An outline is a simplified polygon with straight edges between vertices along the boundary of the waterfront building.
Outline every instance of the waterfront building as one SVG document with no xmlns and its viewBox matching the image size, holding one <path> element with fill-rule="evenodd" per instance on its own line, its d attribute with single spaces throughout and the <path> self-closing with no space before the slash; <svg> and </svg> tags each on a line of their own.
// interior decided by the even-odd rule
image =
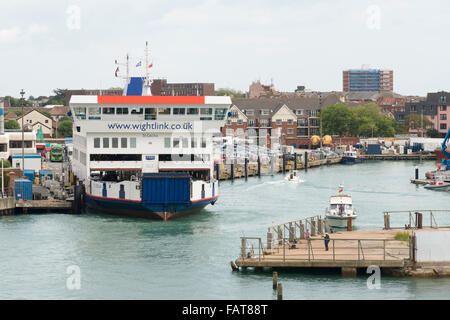
<svg viewBox="0 0 450 320">
<path fill-rule="evenodd" d="M 249 92 L 248 97 L 251 98 L 258 98 L 262 96 L 273 95 L 279 94 L 277 93 L 279 92 L 275 90 L 274 85 L 272 82 L 270 85 L 266 85 L 262 84 L 258 79 L 258 81 L 252 82 L 252 83 L 249 87 Z"/>
<path fill-rule="evenodd" d="M 343 71 L 343 92 L 389 92 L 393 91 L 393 70 L 369 69 L 352 69 Z"/>
<path fill-rule="evenodd" d="M 239 137 L 243 136 L 257 140 L 259 145 L 269 147 L 274 140 L 283 145 L 291 145 L 298 148 L 303 147 L 307 148 L 311 147 L 310 140 L 311 136 L 320 134 L 319 114 L 321 106 L 319 97 L 313 98 L 293 98 L 289 99 L 279 98 L 237 99 L 232 99 L 232 106 L 227 116 L 225 125 L 222 131 L 225 136 L 234 136 Z"/>
<path fill-rule="evenodd" d="M 409 114 L 416 114 L 426 118 L 431 121 L 434 129 L 436 129 L 441 137 L 444 137 L 450 127 L 450 92 L 440 91 L 442 92 L 428 93 L 426 99 L 415 99 L 412 101 L 405 103 L 404 111 L 396 112 L 394 114 L 396 120 L 404 123 Z M 410 129 L 410 133 L 424 133 L 428 128 Z"/>
<path fill-rule="evenodd" d="M 166 79 L 154 79 L 151 84 L 151 92 L 153 96 L 215 96 L 215 83 L 168 83 Z"/>
</svg>

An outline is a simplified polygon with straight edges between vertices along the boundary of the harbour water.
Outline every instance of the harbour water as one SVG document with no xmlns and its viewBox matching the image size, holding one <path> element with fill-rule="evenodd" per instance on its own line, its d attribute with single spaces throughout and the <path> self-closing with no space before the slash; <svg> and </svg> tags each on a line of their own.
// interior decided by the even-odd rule
<svg viewBox="0 0 450 320">
<path fill-rule="evenodd" d="M 251 269 L 233 273 L 228 263 L 239 255 L 240 236 L 265 236 L 268 226 L 323 213 L 331 194 L 336 193 L 339 184 L 344 184 L 344 192 L 351 194 L 359 215 L 356 225 L 362 229 L 383 228 L 383 210 L 432 209 L 450 209 L 449 193 L 426 190 L 410 183 L 409 179 L 414 176 L 414 166 L 419 166 L 421 175 L 435 167 L 434 162 L 391 161 L 369 162 L 363 164 L 326 166 L 301 172 L 304 182 L 297 184 L 286 182 L 283 175 L 278 175 L 221 182 L 221 195 L 218 202 L 201 213 L 166 222 L 103 215 L 92 212 L 80 215 L 54 214 L 6 216 L 0 218 L 0 299 L 276 299 L 276 293 L 272 289 L 272 271 L 257 272 Z M 361 274 L 356 278 L 343 278 L 338 271 L 279 271 L 279 282 L 283 282 L 283 299 L 450 299 L 450 279 L 443 278 L 429 279 L 381 277 L 381 289 L 367 289 L 367 276 Z M 82 277 L 80 290 L 69 290 L 66 285 L 68 266 L 78 266 Z M 450 224 L 450 213 L 448 217 L 439 216 L 438 223 Z"/>
</svg>

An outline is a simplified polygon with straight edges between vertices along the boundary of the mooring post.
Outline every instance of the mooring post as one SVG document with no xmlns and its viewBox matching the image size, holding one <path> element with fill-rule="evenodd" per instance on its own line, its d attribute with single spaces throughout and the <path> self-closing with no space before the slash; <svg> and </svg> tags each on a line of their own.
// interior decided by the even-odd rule
<svg viewBox="0 0 450 320">
<path fill-rule="evenodd" d="M 267 248 L 268 250 L 272 249 L 273 235 L 273 233 L 272 232 L 268 232 L 267 235 Z"/>
<path fill-rule="evenodd" d="M 286 171 L 286 155 L 287 154 L 283 153 L 282 157 L 283 173 L 287 172 Z"/>
<path fill-rule="evenodd" d="M 353 218 L 349 217 L 347 219 L 347 231 L 352 231 L 352 219 Z"/>
<path fill-rule="evenodd" d="M 241 239 L 241 258 L 244 259 L 246 258 L 246 238 L 244 237 L 242 238 Z"/>
<path fill-rule="evenodd" d="M 305 231 L 303 222 L 300 222 L 300 239 L 305 239 Z"/>
<path fill-rule="evenodd" d="M 234 181 L 234 160 L 232 160 L 231 167 L 231 171 L 230 169 L 231 173 L 231 180 Z"/>
<path fill-rule="evenodd" d="M 314 218 L 311 218 L 310 224 L 311 228 L 310 228 L 311 230 L 310 234 L 312 235 L 310 236 L 315 236 L 316 234 L 316 224 L 314 220 Z"/>
<path fill-rule="evenodd" d="M 294 170 L 297 170 L 297 153 L 294 153 Z"/>
<path fill-rule="evenodd" d="M 294 231 L 295 233 L 293 226 L 292 227 L 292 222 L 289 222 L 289 242 L 294 242 L 294 238 L 295 234 Z"/>
<path fill-rule="evenodd" d="M 319 218 L 318 221 L 318 231 L 319 235 L 322 235 L 323 233 L 323 222 L 321 218 Z"/>
<path fill-rule="evenodd" d="M 304 163 L 305 170 L 307 171 L 308 165 L 308 154 L 306 150 L 304 156 L 305 156 Z"/>
<path fill-rule="evenodd" d="M 282 292 L 282 284 L 280 283 L 278 283 L 277 290 L 277 300 L 283 300 L 282 295 L 283 297 Z"/>
<path fill-rule="evenodd" d="M 259 155 L 258 156 L 257 160 L 258 168 L 258 177 L 262 176 L 261 175 L 261 163 Z"/>
<path fill-rule="evenodd" d="M 390 217 L 388 213 L 385 213 L 384 218 L 385 230 L 389 230 L 390 228 Z"/>
<path fill-rule="evenodd" d="M 415 170 L 415 178 L 416 180 L 419 179 L 419 169 L 416 165 Z"/>
<path fill-rule="evenodd" d="M 278 226 L 277 229 L 278 245 L 280 246 L 282 243 L 282 237 L 283 239 L 282 231 L 280 226 Z"/>
<path fill-rule="evenodd" d="M 219 165 L 219 163 L 216 163 L 216 178 L 219 183 L 220 178 Z"/>
<path fill-rule="evenodd" d="M 273 272 L 273 290 L 276 290 L 277 288 L 277 284 L 278 274 L 277 272 Z"/>
<path fill-rule="evenodd" d="M 248 158 L 245 158 L 244 167 L 245 165 L 244 173 L 245 171 L 245 179 L 247 182 L 248 176 Z"/>
<path fill-rule="evenodd" d="M 324 220 L 325 225 L 325 229 L 326 233 L 330 233 L 330 229 L 329 225 L 328 220 L 326 217 Z"/>
</svg>

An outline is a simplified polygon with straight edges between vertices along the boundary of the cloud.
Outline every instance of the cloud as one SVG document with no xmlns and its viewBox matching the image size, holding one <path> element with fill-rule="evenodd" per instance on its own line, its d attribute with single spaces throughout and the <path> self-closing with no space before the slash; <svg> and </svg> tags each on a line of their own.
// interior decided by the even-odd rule
<svg viewBox="0 0 450 320">
<path fill-rule="evenodd" d="M 8 29 L 0 29 L 0 43 L 5 42 L 11 42 L 17 40 L 21 32 L 21 30 L 19 27 L 15 26 Z"/>
<path fill-rule="evenodd" d="M 49 29 L 48 26 L 45 25 L 33 24 L 28 27 L 28 33 L 31 35 L 46 33 Z"/>
</svg>

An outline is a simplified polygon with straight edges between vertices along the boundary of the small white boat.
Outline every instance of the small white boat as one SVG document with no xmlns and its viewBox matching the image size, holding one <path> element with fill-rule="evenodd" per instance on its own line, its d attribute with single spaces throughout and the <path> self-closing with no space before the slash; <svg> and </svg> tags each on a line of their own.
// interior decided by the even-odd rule
<svg viewBox="0 0 450 320">
<path fill-rule="evenodd" d="M 450 189 L 450 182 L 446 182 L 441 180 L 434 180 L 434 181 L 424 186 L 425 189 L 434 190 L 449 191 Z"/>
<path fill-rule="evenodd" d="M 287 181 L 294 182 L 300 182 L 300 174 L 298 170 L 293 170 L 293 171 L 287 174 L 285 178 Z"/>
<path fill-rule="evenodd" d="M 352 203 L 352 197 L 349 195 L 343 194 L 343 186 L 340 186 L 338 195 L 334 195 L 330 197 L 330 203 L 328 208 L 326 209 L 325 216 L 327 218 L 329 226 L 332 227 L 343 228 L 347 227 L 347 222 L 350 217 L 352 220 L 352 226 L 354 221 L 357 217 L 357 213 L 354 209 Z"/>
</svg>

